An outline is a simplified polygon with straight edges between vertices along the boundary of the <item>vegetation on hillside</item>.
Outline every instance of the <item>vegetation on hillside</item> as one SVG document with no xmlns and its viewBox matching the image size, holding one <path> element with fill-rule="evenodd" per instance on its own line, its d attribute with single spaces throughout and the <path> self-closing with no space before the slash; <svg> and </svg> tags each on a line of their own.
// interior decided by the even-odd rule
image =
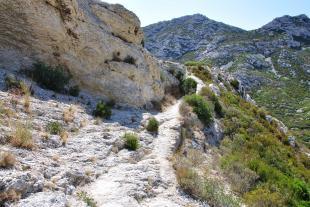
<svg viewBox="0 0 310 207">
<path fill-rule="evenodd" d="M 273 206 L 277 207 L 288 206 L 305 207 L 310 205 L 310 183 L 309 158 L 298 147 L 292 147 L 288 140 L 288 136 L 284 134 L 279 130 L 276 122 L 272 121 L 271 123 L 266 120 L 266 111 L 244 100 L 236 93 L 232 91 L 221 90 L 221 95 L 218 97 L 207 87 L 200 92 L 200 95 L 192 95 L 184 97 L 184 100 L 191 106 L 198 117 L 211 117 L 210 114 L 221 114 L 220 119 L 223 124 L 224 133 L 224 137 L 218 149 L 221 158 L 219 164 L 222 172 L 227 178 L 231 186 L 232 191 L 242 199 L 242 201 L 250 206 Z M 194 161 L 190 159 L 188 154 L 185 156 L 181 153 L 176 155 L 178 160 L 186 159 L 186 162 L 175 162 L 178 180 L 181 186 L 184 190 L 195 198 L 209 202 L 211 206 L 230 206 L 216 202 L 219 194 L 226 196 L 222 200 L 226 199 L 227 194 L 221 194 L 220 186 L 216 191 L 220 193 L 216 195 L 211 191 L 203 191 L 211 184 L 205 180 L 208 176 L 207 172 L 197 174 L 197 167 L 192 165 Z M 202 110 L 207 107 L 200 107 L 208 104 L 208 110 Z M 188 133 L 185 138 L 190 138 Z M 217 103 L 221 104 L 216 107 Z"/>
</svg>

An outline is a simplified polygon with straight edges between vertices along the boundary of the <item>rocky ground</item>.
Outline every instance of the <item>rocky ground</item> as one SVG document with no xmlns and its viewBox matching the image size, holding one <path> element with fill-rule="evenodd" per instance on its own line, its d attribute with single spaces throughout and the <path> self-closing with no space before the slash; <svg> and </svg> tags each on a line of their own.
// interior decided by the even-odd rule
<svg viewBox="0 0 310 207">
<path fill-rule="evenodd" d="M 170 160 L 178 141 L 180 122 L 178 108 L 181 101 L 177 101 L 165 111 L 161 113 L 151 112 L 141 109 L 116 106 L 113 110 L 113 114 L 110 120 L 104 121 L 96 119 L 90 113 L 97 100 L 82 93 L 80 99 L 56 94 L 33 85 L 34 95 L 30 99 L 30 110 L 25 110 L 22 97 L 14 95 L 4 90 L 4 81 L 5 71 L 1 71 L 1 87 L 0 96 L 3 104 L 1 109 L 12 110 L 12 115 L 3 119 L 1 123 L 1 140 L 0 151 L 9 151 L 15 155 L 17 161 L 13 169 L 0 169 L 0 189 L 5 192 L 14 192 L 17 201 L 12 203 L 6 203 L 5 206 L 18 206 L 23 207 L 46 206 L 86 206 L 85 202 L 88 198 L 99 206 L 185 206 L 189 204 L 196 206 L 203 206 L 184 195 L 178 188 L 177 183 Z M 13 147 L 6 141 L 7 136 L 13 131 L 17 122 L 27 123 L 32 133 L 35 145 L 32 151 Z M 136 151 L 129 151 L 123 147 L 122 135 L 127 132 L 134 132 L 139 136 L 141 147 Z M 45 128 L 49 123 L 56 121 L 61 123 L 69 135 L 66 144 L 59 135 L 49 135 Z M 147 119 L 154 115 L 160 123 L 158 135 L 147 132 L 144 128 Z M 70 109 L 72 118 L 68 119 L 63 115 Z"/>
</svg>

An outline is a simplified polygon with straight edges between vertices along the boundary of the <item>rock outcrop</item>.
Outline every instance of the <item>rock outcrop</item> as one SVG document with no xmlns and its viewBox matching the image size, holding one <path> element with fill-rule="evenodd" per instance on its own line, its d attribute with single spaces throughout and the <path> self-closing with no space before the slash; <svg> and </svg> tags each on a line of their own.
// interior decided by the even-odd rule
<svg viewBox="0 0 310 207">
<path fill-rule="evenodd" d="M 112 5 L 95 0 L 18 0 L 14 1 L 0 0 L 0 67 L 9 70 L 29 69 L 35 61 L 41 61 L 50 65 L 59 65 L 69 70 L 78 84 L 84 89 L 94 94 L 106 98 L 112 99 L 117 102 L 137 106 L 141 106 L 152 101 L 160 101 L 164 95 L 164 84 L 160 81 L 161 70 L 157 61 L 142 47 L 144 35 L 137 16 L 120 5 Z"/>
</svg>

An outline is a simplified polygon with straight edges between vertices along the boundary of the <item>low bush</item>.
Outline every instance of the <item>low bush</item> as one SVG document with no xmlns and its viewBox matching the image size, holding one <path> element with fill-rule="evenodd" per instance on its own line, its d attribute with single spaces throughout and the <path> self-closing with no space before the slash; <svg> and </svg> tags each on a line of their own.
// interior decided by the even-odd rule
<svg viewBox="0 0 310 207">
<path fill-rule="evenodd" d="M 134 151 L 138 149 L 139 147 L 139 139 L 137 135 L 133 133 L 125 133 L 125 135 L 123 137 L 125 143 L 125 147 L 126 149 Z"/>
<path fill-rule="evenodd" d="M 190 68 L 189 66 L 189 71 L 195 75 L 197 77 L 206 83 L 210 82 L 212 81 L 212 77 L 211 73 L 208 69 L 203 66 L 191 66 Z"/>
<path fill-rule="evenodd" d="M 65 87 L 69 82 L 70 78 L 71 80 L 71 75 L 65 70 L 59 66 L 55 67 L 52 67 L 40 62 L 34 64 L 33 69 L 27 72 L 28 75 L 42 87 L 58 92 L 64 92 Z"/>
<path fill-rule="evenodd" d="M 47 130 L 50 134 L 55 135 L 60 135 L 62 133 L 63 129 L 62 124 L 58 122 L 52 122 L 47 125 Z"/>
<path fill-rule="evenodd" d="M 11 91 L 19 95 L 26 95 L 24 94 L 29 93 L 29 89 L 27 85 L 22 81 L 17 79 L 14 75 L 7 75 L 5 78 L 5 83 L 6 89 Z"/>
<path fill-rule="evenodd" d="M 231 87 L 232 85 L 235 90 L 239 90 L 239 88 L 240 84 L 238 80 L 234 79 L 230 81 Z"/>
<path fill-rule="evenodd" d="M 222 116 L 223 118 L 225 114 L 222 106 L 219 100 L 217 98 L 214 102 L 214 110 L 217 115 L 222 118 Z"/>
<path fill-rule="evenodd" d="M 10 142 L 14 147 L 18 147 L 28 149 L 32 149 L 34 146 L 34 142 L 33 140 L 31 131 L 30 131 L 28 126 L 20 124 L 17 124 L 17 125 L 10 138 Z"/>
<path fill-rule="evenodd" d="M 185 65 L 188 66 L 202 66 L 206 65 L 202 62 L 192 61 L 189 61 L 185 62 Z"/>
<path fill-rule="evenodd" d="M 68 93 L 69 91 L 69 95 L 76 97 L 78 97 L 80 92 L 80 89 L 78 85 L 74 85 L 76 86 L 72 86 L 70 87 Z"/>
<path fill-rule="evenodd" d="M 97 103 L 96 108 L 93 112 L 93 114 L 95 117 L 99 117 L 107 119 L 111 117 L 112 113 L 111 107 L 102 101 L 101 101 Z"/>
<path fill-rule="evenodd" d="M 5 151 L 1 151 L 0 154 L 0 168 L 9 168 L 14 166 L 16 161 L 15 157 L 12 153 Z"/>
<path fill-rule="evenodd" d="M 193 107 L 193 112 L 196 113 L 196 114 L 203 124 L 204 123 L 207 127 L 212 121 L 212 115 L 211 110 L 207 101 L 201 96 L 194 94 L 192 95 L 188 95 L 184 97 L 184 101 L 192 107 Z"/>
<path fill-rule="evenodd" d="M 192 94 L 196 93 L 197 87 L 197 83 L 194 79 L 190 78 L 186 78 L 188 79 L 183 80 L 181 84 L 181 90 L 184 95 L 188 94 Z"/>
<path fill-rule="evenodd" d="M 159 124 L 159 123 L 156 118 L 152 117 L 154 118 L 152 118 L 148 121 L 147 128 L 146 126 L 147 131 L 152 132 L 158 132 Z"/>
</svg>

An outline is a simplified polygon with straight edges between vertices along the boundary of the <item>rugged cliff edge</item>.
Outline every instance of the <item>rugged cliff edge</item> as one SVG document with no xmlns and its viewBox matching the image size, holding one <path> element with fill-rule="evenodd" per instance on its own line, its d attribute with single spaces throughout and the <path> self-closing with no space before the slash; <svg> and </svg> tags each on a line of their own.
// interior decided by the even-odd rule
<svg viewBox="0 0 310 207">
<path fill-rule="evenodd" d="M 0 0 L 0 68 L 11 70 L 28 69 L 35 61 L 41 61 L 50 65 L 59 65 L 69 70 L 78 84 L 83 88 L 94 94 L 119 102 L 137 106 L 141 106 L 152 101 L 160 101 L 164 95 L 164 86 L 162 82 L 160 68 L 157 61 L 142 47 L 144 35 L 140 26 L 140 22 L 137 16 L 120 5 L 111 5 L 95 0 L 20 0 L 12 1 Z"/>
</svg>

